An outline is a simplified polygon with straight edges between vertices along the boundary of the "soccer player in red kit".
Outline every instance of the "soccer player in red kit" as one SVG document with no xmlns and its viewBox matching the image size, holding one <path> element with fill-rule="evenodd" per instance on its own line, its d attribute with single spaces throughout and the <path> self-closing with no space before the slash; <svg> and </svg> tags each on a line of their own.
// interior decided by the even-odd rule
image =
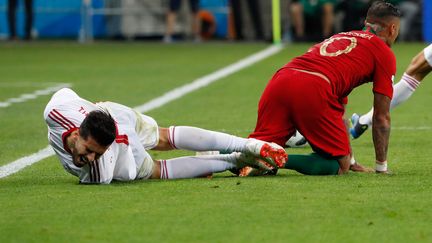
<svg viewBox="0 0 432 243">
<path fill-rule="evenodd" d="M 367 82 L 373 82 L 374 104 L 373 138 L 376 158 L 376 164 L 375 171 L 380 172 L 387 172 L 387 153 L 390 130 L 390 118 L 389 107 L 393 92 L 392 84 L 396 70 L 396 59 L 390 48 L 398 36 L 400 23 L 400 11 L 393 5 L 384 1 L 377 1 L 372 4 L 367 13 L 364 30 L 339 33 L 310 48 L 307 53 L 295 58 L 276 72 L 265 89 L 260 100 L 258 110 L 258 118 L 255 130 L 250 137 L 276 143 L 283 146 L 288 139 L 295 133 L 296 129 L 303 135 L 317 154 L 312 156 L 310 160 L 331 161 L 338 161 L 336 173 L 341 174 L 345 173 L 350 169 L 357 171 L 367 171 L 367 169 L 352 161 L 352 154 L 344 114 L 347 97 L 354 88 Z M 296 158 L 290 155 L 286 167 L 293 163 Z"/>
</svg>

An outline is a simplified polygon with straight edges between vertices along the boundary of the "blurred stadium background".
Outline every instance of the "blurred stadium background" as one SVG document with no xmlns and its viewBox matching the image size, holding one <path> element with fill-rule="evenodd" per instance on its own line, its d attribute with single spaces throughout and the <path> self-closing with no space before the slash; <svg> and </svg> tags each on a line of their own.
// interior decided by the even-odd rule
<svg viewBox="0 0 432 243">
<path fill-rule="evenodd" d="M 41 115 L 54 87 L 69 85 L 83 97 L 92 101 L 110 100 L 134 107 L 144 104 L 170 91 L 215 72 L 266 48 L 273 42 L 274 28 L 272 4 L 279 3 L 281 40 L 286 45 L 278 52 L 264 60 L 221 79 L 212 84 L 147 113 L 156 119 L 161 126 L 178 125 L 192 125 L 246 137 L 255 125 L 257 102 L 268 80 L 277 69 L 295 56 L 305 52 L 310 45 L 295 38 L 291 25 L 290 5 L 295 1 L 258 1 L 264 37 L 257 41 L 253 22 L 246 0 L 241 0 L 244 36 L 244 41 L 236 41 L 230 0 L 200 0 L 200 9 L 211 13 L 214 29 L 210 37 L 199 44 L 191 41 L 188 1 L 184 0 L 175 29 L 175 36 L 180 44 L 162 44 L 168 0 L 33 0 L 34 17 L 31 41 L 10 40 L 7 17 L 8 1 L 0 0 L 0 242 L 300 242 L 432 242 L 432 230 L 430 226 L 432 200 L 430 142 L 432 135 L 430 104 L 432 77 L 427 76 L 410 101 L 392 113 L 392 133 L 389 156 L 394 174 L 389 176 L 351 173 L 342 177 L 320 177 L 304 176 L 292 171 L 282 170 L 275 177 L 239 178 L 228 172 L 217 175 L 212 179 L 199 179 L 167 181 L 137 181 L 129 183 L 114 183 L 108 186 L 79 186 L 76 178 L 65 172 L 54 155 L 40 159 L 37 163 L 12 175 L 4 176 L 5 166 L 35 153 L 47 147 L 46 126 Z M 418 7 L 407 40 L 400 40 L 393 49 L 397 58 L 397 81 L 414 55 L 432 41 L 432 1 L 406 1 Z M 368 111 L 372 102 L 371 85 L 364 85 L 351 93 L 348 113 Z M 370 132 L 362 138 L 352 142 L 357 159 L 370 167 L 375 162 Z M 24 39 L 24 1 L 18 1 L 17 22 L 18 39 Z M 152 152 L 157 160 L 192 154 L 184 151 Z M 345 14 L 340 8 L 335 8 L 334 28 L 336 32 L 343 29 Z M 310 148 L 301 148 L 287 153 L 310 153 Z M 365 0 L 346 0 L 346 4 Z"/>
<path fill-rule="evenodd" d="M 32 0 L 34 20 L 32 26 L 32 37 L 37 39 L 62 38 L 76 39 L 82 42 L 97 39 L 157 39 L 163 37 L 165 30 L 165 17 L 170 0 L 52 0 Z M 232 5 L 236 2 L 242 2 L 239 6 L 244 31 L 246 39 L 252 39 L 257 17 L 263 30 L 264 40 L 272 40 L 272 4 L 279 4 L 280 17 L 277 21 L 281 22 L 282 41 L 289 42 L 293 40 L 292 27 L 292 4 L 299 1 L 308 2 L 309 6 L 319 5 L 322 0 L 271 0 L 267 1 L 245 0 L 200 0 L 199 4 L 202 23 L 202 31 L 207 32 L 204 37 L 212 39 L 235 39 L 236 33 Z M 404 18 L 410 18 L 409 31 L 409 41 L 432 41 L 432 18 L 428 13 L 432 12 L 432 2 L 427 0 L 390 0 L 400 6 L 402 10 L 406 13 Z M 368 5 L 371 0 L 323 0 L 332 3 L 334 17 L 333 24 L 335 33 L 345 29 L 344 25 L 345 17 L 353 11 Z M 188 1 L 184 1 L 178 15 L 179 18 L 175 27 L 175 34 L 182 36 L 190 32 L 190 24 L 191 19 L 188 13 Z M 7 20 L 8 0 L 0 0 L 0 38 L 7 39 L 9 35 Z M 18 2 L 17 17 L 17 30 L 19 35 L 23 37 L 25 17 L 24 0 L 13 0 Z M 258 6 L 254 13 L 250 9 L 250 5 Z M 314 24 L 321 25 L 320 21 Z"/>
</svg>

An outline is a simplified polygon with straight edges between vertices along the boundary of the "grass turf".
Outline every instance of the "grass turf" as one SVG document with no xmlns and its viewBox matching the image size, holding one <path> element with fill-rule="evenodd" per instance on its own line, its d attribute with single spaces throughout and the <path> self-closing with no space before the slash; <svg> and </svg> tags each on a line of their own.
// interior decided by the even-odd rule
<svg viewBox="0 0 432 243">
<path fill-rule="evenodd" d="M 429 176 L 432 168 L 428 143 L 431 136 L 430 115 L 427 109 L 432 88 L 431 77 L 427 77 L 408 103 L 398 108 L 392 115 L 393 127 L 389 152 L 390 167 L 395 174 L 389 176 L 351 173 L 346 176 L 312 177 L 281 170 L 276 177 L 256 178 L 236 178 L 227 173 L 217 175 L 212 179 L 196 179 L 165 181 L 139 181 L 128 183 L 116 183 L 106 186 L 83 186 L 77 184 L 77 179 L 63 171 L 55 156 L 48 158 L 18 173 L 0 180 L 0 242 L 116 241 L 213 242 L 277 242 L 315 242 L 320 241 L 343 242 L 385 242 L 432 241 L 432 232 L 430 228 L 431 182 Z M 50 86 L 54 82 L 69 83 L 82 96 L 90 100 L 111 100 L 131 106 L 137 106 L 165 92 L 234 62 L 265 47 L 260 44 L 228 44 L 180 45 L 100 43 L 89 45 L 78 45 L 70 43 L 42 43 L 26 45 L 6 44 L 0 46 L 2 57 L 0 61 L 0 101 Z M 148 113 L 162 126 L 177 125 L 191 125 L 246 136 L 254 127 L 258 99 L 267 81 L 276 70 L 294 56 L 307 50 L 308 45 L 289 45 L 280 53 L 180 99 Z M 0 166 L 46 147 L 46 129 L 41 114 L 50 96 L 43 96 L 32 101 L 13 105 L 7 108 L 0 108 L 0 148 Z M 351 93 L 348 113 L 365 112 L 370 108 L 372 97 L 370 85 L 365 85 Z M 353 141 L 353 147 L 358 161 L 372 167 L 374 159 L 370 131 L 360 139 Z M 423 44 L 398 44 L 394 48 L 398 61 L 398 79 L 413 56 L 423 48 Z M 155 158 L 168 158 L 191 153 L 176 151 L 172 152 L 152 152 Z M 288 150 L 289 153 L 309 153 L 310 148 Z"/>
</svg>

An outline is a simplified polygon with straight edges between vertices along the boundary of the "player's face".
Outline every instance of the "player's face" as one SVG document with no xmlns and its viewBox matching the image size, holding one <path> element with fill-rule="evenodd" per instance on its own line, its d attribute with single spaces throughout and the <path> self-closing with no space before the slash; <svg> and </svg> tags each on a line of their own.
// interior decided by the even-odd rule
<svg viewBox="0 0 432 243">
<path fill-rule="evenodd" d="M 74 148 L 71 148 L 72 155 L 73 157 L 73 161 L 76 166 L 81 167 L 88 163 L 89 163 L 98 159 L 99 159 L 108 148 L 110 146 L 104 146 L 100 145 L 90 136 L 86 139 L 85 139 L 80 136 L 78 136 L 77 140 L 76 140 Z"/>
</svg>

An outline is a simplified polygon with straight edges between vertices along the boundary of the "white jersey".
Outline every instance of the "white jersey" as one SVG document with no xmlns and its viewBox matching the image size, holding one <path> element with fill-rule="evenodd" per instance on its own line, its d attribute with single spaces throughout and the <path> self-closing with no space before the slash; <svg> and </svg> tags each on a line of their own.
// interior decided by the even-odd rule
<svg viewBox="0 0 432 243">
<path fill-rule="evenodd" d="M 65 170 L 78 177 L 82 183 L 109 183 L 113 180 L 125 181 L 139 179 L 145 179 L 150 177 L 153 169 L 153 161 L 145 149 L 150 149 L 156 146 L 159 140 L 158 127 L 155 121 L 150 117 L 142 115 L 130 108 L 116 103 L 110 102 L 92 103 L 79 97 L 75 92 L 68 88 L 64 88 L 55 93 L 47 105 L 44 112 L 44 118 L 48 126 L 48 138 L 49 142 L 58 156 Z M 65 140 L 70 133 L 78 129 L 80 125 L 88 113 L 95 110 L 103 110 L 109 112 L 115 121 L 117 129 L 115 141 L 98 160 L 85 165 L 81 168 L 75 166 L 72 160 L 72 155 L 65 144 Z"/>
</svg>

